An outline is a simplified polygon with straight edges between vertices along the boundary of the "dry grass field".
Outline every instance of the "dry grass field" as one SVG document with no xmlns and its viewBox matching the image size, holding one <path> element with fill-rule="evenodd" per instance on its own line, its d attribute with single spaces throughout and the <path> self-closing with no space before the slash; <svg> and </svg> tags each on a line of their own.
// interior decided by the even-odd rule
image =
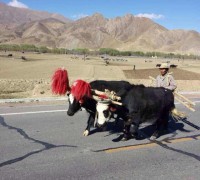
<svg viewBox="0 0 200 180">
<path fill-rule="evenodd" d="M 200 91 L 200 60 L 188 60 L 166 59 L 154 59 L 126 57 L 111 57 L 108 66 L 101 57 L 93 56 L 95 57 L 90 56 L 84 61 L 81 56 L 67 55 L 45 54 L 28 53 L 14 52 L 0 52 L 0 98 L 11 98 L 34 97 L 48 97 L 53 96 L 50 88 L 51 78 L 55 70 L 60 67 L 65 67 L 68 72 L 70 83 L 77 79 L 82 79 L 89 82 L 96 79 L 113 80 L 126 80 L 135 84 L 153 85 L 151 80 L 147 78 L 150 75 L 154 77 L 159 74 L 159 70 L 156 68 L 156 64 L 168 61 L 172 64 L 178 65 L 177 69 L 170 69 L 177 81 L 178 86 L 177 91 Z M 27 59 L 25 60 L 21 59 L 23 55 Z M 13 57 L 7 57 L 11 53 Z"/>
</svg>

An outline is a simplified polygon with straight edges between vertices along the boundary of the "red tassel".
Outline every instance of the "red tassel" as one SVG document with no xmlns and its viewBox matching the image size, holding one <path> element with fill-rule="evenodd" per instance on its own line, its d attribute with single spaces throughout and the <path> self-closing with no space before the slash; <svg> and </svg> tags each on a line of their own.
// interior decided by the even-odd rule
<svg viewBox="0 0 200 180">
<path fill-rule="evenodd" d="M 98 96 L 100 97 L 98 98 L 103 99 L 108 99 L 108 96 L 104 94 L 102 94 Z"/>
<path fill-rule="evenodd" d="M 76 99 L 77 100 L 79 101 L 80 100 L 84 97 L 82 96 L 86 96 L 91 97 L 91 88 L 90 84 L 82 80 L 76 80 L 71 87 L 71 92 L 72 94 Z"/>
<path fill-rule="evenodd" d="M 54 73 L 52 77 L 52 83 L 51 85 L 52 91 L 54 94 L 65 95 L 67 91 L 70 91 L 68 76 L 67 70 L 60 68 L 58 69 L 57 69 Z"/>
</svg>

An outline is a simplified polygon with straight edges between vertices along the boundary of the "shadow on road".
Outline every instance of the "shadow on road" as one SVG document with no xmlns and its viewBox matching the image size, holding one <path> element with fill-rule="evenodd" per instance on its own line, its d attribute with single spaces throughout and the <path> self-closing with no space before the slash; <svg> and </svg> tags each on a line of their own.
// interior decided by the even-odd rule
<svg viewBox="0 0 200 180">
<path fill-rule="evenodd" d="M 161 141 L 157 141 L 157 140 L 151 142 L 153 142 L 165 149 L 180 153 L 191 157 L 199 161 L 200 161 L 200 156 L 197 155 L 192 153 L 188 152 L 178 149 L 172 148 L 174 147 L 170 147 L 165 143 L 162 142 L 168 142 L 170 144 L 169 142 L 171 142 L 169 141 L 173 139 L 171 137 L 167 137 L 169 138 L 166 138 Z M 200 135 L 195 135 L 193 136 L 189 136 L 185 138 L 192 138 L 196 140 L 198 139 L 196 137 Z"/>
<path fill-rule="evenodd" d="M 192 131 L 185 128 L 185 124 L 186 124 L 192 127 L 197 130 L 200 130 L 200 127 L 191 122 L 186 119 L 182 119 L 181 121 L 176 122 L 172 119 L 170 119 L 169 121 L 168 128 L 169 126 L 168 131 L 166 131 L 159 135 L 162 136 L 168 134 L 172 134 L 172 137 L 174 137 L 177 135 L 177 131 L 188 133 Z M 136 140 L 143 140 L 147 138 L 151 137 L 155 130 L 155 125 L 151 124 L 149 124 L 139 128 L 139 135 Z M 120 121 L 116 126 L 115 122 L 110 123 L 107 129 L 109 132 L 109 134 L 107 136 L 114 134 L 121 134 L 123 130 L 123 121 Z M 122 136 L 112 140 L 115 142 L 117 142 L 121 140 L 122 138 Z"/>
<path fill-rule="evenodd" d="M 1 167 L 11 164 L 21 161 L 26 158 L 34 154 L 35 154 L 48 150 L 61 147 L 68 147 L 77 148 L 77 146 L 69 145 L 56 145 L 52 144 L 42 141 L 29 137 L 24 130 L 19 128 L 8 125 L 4 120 L 4 118 L 0 116 L 0 125 L 10 130 L 14 130 L 22 136 L 22 137 L 26 139 L 42 145 L 44 146 L 44 148 L 40 150 L 38 150 L 28 153 L 23 156 L 16 158 L 0 163 L 0 167 Z"/>
<path fill-rule="evenodd" d="M 171 134 L 171 136 L 159 141 L 157 140 L 150 140 L 149 138 L 153 133 L 155 129 L 155 126 L 153 125 L 148 125 L 142 128 L 140 128 L 138 138 L 135 140 L 140 140 L 149 139 L 150 141 L 150 143 L 154 143 L 163 148 L 169 150 L 183 154 L 191 157 L 199 161 L 200 161 L 200 156 L 199 156 L 195 154 L 171 147 L 169 147 L 169 144 L 172 144 L 171 141 L 172 140 L 176 139 L 177 131 L 177 130 L 179 131 L 188 133 L 192 131 L 191 130 L 187 130 L 184 126 L 185 126 L 184 123 L 180 122 L 181 121 L 175 122 L 174 120 L 170 120 L 169 123 L 169 129 L 166 133 L 162 134 L 161 135 L 162 138 L 162 135 Z M 199 130 L 199 127 L 197 126 L 185 119 L 182 120 L 182 121 L 194 128 L 198 130 Z M 123 136 L 121 135 L 115 139 L 113 139 L 113 142 L 119 142 L 122 138 Z M 196 138 L 200 135 L 195 135 L 191 136 L 184 137 L 186 138 L 191 138 L 195 140 L 199 140 Z M 118 133 L 120 129 L 118 128 L 116 131 L 112 129 L 110 132 L 112 133 L 110 134 L 117 133 Z M 94 152 L 100 152 L 108 150 L 109 148 L 105 149 L 96 151 Z M 138 146 L 136 145 L 138 144 L 134 145 L 132 146 Z M 122 148 L 120 147 L 115 147 L 118 148 Z M 147 144 L 149 144 L 148 142 Z"/>
</svg>

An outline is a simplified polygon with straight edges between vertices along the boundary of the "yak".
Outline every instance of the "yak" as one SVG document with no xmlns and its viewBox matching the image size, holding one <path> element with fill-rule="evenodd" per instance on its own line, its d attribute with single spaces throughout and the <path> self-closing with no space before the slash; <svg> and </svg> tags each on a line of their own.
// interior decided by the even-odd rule
<svg viewBox="0 0 200 180">
<path fill-rule="evenodd" d="M 139 125 L 143 123 L 148 122 L 156 124 L 156 129 L 150 139 L 155 139 L 159 137 L 162 132 L 168 129 L 168 123 L 170 114 L 173 118 L 177 119 L 182 117 L 183 119 L 184 114 L 176 110 L 174 103 L 174 96 L 171 90 L 166 89 L 162 87 L 146 87 L 143 85 L 132 85 L 132 87 L 126 94 L 124 98 L 122 98 L 122 106 L 116 105 L 112 105 L 108 103 L 107 107 L 103 106 L 102 107 L 102 103 L 97 103 L 97 110 L 99 110 L 98 114 L 99 114 L 97 122 L 104 123 L 107 119 L 106 113 L 108 115 L 111 107 L 115 106 L 115 113 L 124 120 L 123 140 L 126 140 L 130 138 L 137 138 Z"/>
<path fill-rule="evenodd" d="M 175 109 L 174 101 L 174 97 L 172 91 L 161 87 L 157 88 L 153 87 L 146 87 L 143 85 L 133 85 L 128 82 L 124 81 L 108 81 L 98 80 L 88 83 L 82 80 L 78 80 L 73 83 L 71 87 L 69 85 L 67 71 L 63 69 L 58 69 L 54 74 L 52 78 L 52 91 L 57 94 L 68 94 L 69 98 L 69 107 L 67 113 L 70 117 L 80 110 L 83 106 L 89 114 L 88 123 L 83 135 L 88 137 L 90 130 L 90 128 L 94 123 L 95 120 L 100 128 L 104 127 L 106 122 L 111 115 L 113 113 L 117 114 L 124 122 L 123 136 L 122 140 L 126 140 L 137 137 L 137 132 L 140 124 L 146 122 L 151 122 L 156 124 L 156 129 L 152 136 L 153 139 L 157 138 L 162 130 L 167 129 L 169 114 L 176 118 L 183 115 Z M 92 98 L 92 89 L 96 89 L 100 91 L 104 91 L 105 89 L 109 89 L 111 91 L 115 91 L 117 95 L 121 97 L 122 106 L 118 105 L 115 105 L 111 103 L 103 104 L 103 110 L 102 108 L 102 104 Z"/>
</svg>

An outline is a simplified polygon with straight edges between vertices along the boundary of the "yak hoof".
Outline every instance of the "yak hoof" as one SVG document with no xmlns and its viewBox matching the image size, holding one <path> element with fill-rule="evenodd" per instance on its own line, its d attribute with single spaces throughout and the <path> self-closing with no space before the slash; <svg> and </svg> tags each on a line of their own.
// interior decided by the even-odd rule
<svg viewBox="0 0 200 180">
<path fill-rule="evenodd" d="M 83 134 L 83 136 L 88 136 L 89 135 L 89 131 L 87 130 L 85 130 Z"/>
<path fill-rule="evenodd" d="M 136 133 L 131 133 L 131 138 L 133 139 L 137 139 L 139 135 L 138 135 L 137 131 Z"/>
<path fill-rule="evenodd" d="M 150 140 L 156 140 L 159 136 L 158 132 L 156 132 L 158 131 L 154 132 L 152 136 L 151 135 Z"/>
<path fill-rule="evenodd" d="M 131 139 L 131 135 L 129 134 L 125 134 L 121 140 L 122 141 L 126 141 L 130 139 Z"/>
<path fill-rule="evenodd" d="M 150 138 L 150 140 L 156 140 L 157 138 L 157 137 L 152 135 Z"/>
<path fill-rule="evenodd" d="M 123 141 L 127 141 L 129 139 L 126 137 L 124 137 L 120 140 Z"/>
</svg>

